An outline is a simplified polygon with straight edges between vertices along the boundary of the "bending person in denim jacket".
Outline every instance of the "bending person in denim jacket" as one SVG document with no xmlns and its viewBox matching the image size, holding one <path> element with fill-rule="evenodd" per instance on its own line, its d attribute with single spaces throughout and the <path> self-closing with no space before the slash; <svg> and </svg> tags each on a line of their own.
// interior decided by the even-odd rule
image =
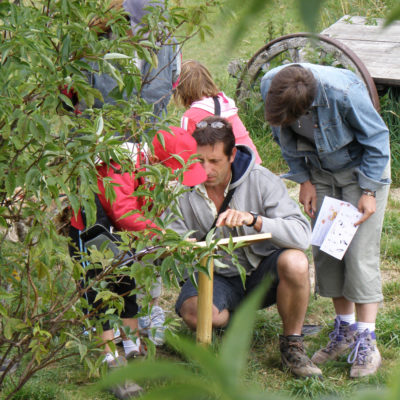
<svg viewBox="0 0 400 400">
<path fill-rule="evenodd" d="M 346 353 L 350 353 L 348 359 L 352 364 L 350 376 L 355 378 L 375 374 L 381 363 L 381 356 L 376 345 L 375 322 L 379 304 L 383 299 L 379 267 L 380 238 L 390 181 L 390 150 L 388 129 L 374 107 L 363 82 L 352 71 L 325 66 L 304 63 L 278 67 L 266 73 L 261 82 L 261 91 L 265 104 L 265 115 L 272 128 L 273 136 L 280 146 L 282 153 L 291 170 L 283 176 L 300 184 L 299 201 L 303 204 L 305 212 L 315 221 L 324 197 L 328 196 L 348 201 L 358 208 L 364 215 L 358 222 L 359 228 L 343 259 L 338 260 L 314 247 L 313 252 L 316 271 L 316 290 L 322 296 L 332 298 L 336 313 L 335 326 L 328 345 L 315 353 L 312 359 L 317 365 L 335 359 Z"/>
</svg>

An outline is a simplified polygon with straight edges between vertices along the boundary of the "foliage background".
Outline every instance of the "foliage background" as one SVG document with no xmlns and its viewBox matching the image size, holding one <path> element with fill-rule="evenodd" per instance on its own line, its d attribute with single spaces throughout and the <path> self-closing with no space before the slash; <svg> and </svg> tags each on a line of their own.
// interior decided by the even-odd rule
<svg viewBox="0 0 400 400">
<path fill-rule="evenodd" d="M 109 164 L 111 158 L 122 166 L 122 171 L 133 171 L 135 166 L 122 146 L 121 135 L 150 145 L 156 130 L 171 123 L 166 116 L 155 125 L 151 106 L 141 100 L 140 93 L 144 78 L 134 61 L 135 55 L 153 65 L 157 63 L 155 52 L 161 44 L 169 44 L 178 27 L 186 26 L 186 34 L 181 39 L 181 45 L 193 35 L 203 30 L 202 16 L 205 11 L 204 3 L 185 9 L 176 7 L 164 14 L 158 6 L 146 18 L 143 30 L 131 37 L 126 36 L 130 26 L 122 10 L 113 8 L 110 1 L 37 1 L 0 2 L 0 57 L 1 61 L 0 92 L 0 242 L 1 246 L 0 309 L 0 364 L 6 367 L 0 374 L 0 384 L 7 398 L 12 398 L 36 372 L 77 354 L 91 376 L 98 375 L 101 363 L 100 344 L 91 332 L 102 332 L 101 322 L 108 320 L 117 327 L 123 300 L 108 289 L 105 280 L 116 281 L 122 274 L 135 278 L 137 291 L 148 292 L 157 275 L 162 275 L 166 287 L 178 284 L 184 265 L 191 265 L 193 258 L 208 253 L 208 249 L 183 251 L 182 240 L 174 232 L 153 236 L 148 232 L 123 235 L 123 250 L 134 247 L 137 252 L 150 245 L 159 245 L 154 254 L 146 254 L 128 267 L 115 259 L 110 251 L 92 251 L 82 256 L 93 267 L 103 271 L 82 288 L 79 280 L 86 275 L 80 263 L 69 257 L 67 238 L 63 229 L 68 227 L 72 210 L 85 210 L 88 226 L 94 223 L 96 214 L 94 195 L 98 190 L 95 166 L 99 159 Z M 177 187 L 167 190 L 169 179 L 182 179 L 182 171 L 174 176 L 159 164 L 148 168 L 146 184 L 136 193 L 154 200 L 155 207 L 142 210 L 145 218 L 152 219 L 162 229 L 166 224 L 157 217 L 182 190 Z M 101 94 L 90 86 L 87 75 L 94 71 L 106 73 L 119 82 L 112 94 L 117 105 L 108 104 L 100 109 L 92 107 L 96 98 L 102 100 Z M 96 311 L 87 305 L 84 294 L 91 285 L 108 310 L 96 321 L 89 317 Z M 63 93 L 63 89 L 75 91 L 80 103 L 86 104 L 83 114 L 75 113 L 73 101 Z M 106 21 L 113 35 L 107 41 L 99 32 L 99 21 Z M 175 252 L 174 259 L 167 256 L 155 266 L 155 260 L 165 253 L 167 246 Z M 110 184 L 105 183 L 107 196 L 112 200 L 115 195 Z M 12 376 L 11 370 L 19 366 L 18 372 Z M 146 295 L 143 309 L 150 299 Z M 88 339 L 83 334 L 83 327 L 88 333 Z M 152 191 L 151 186 L 157 182 L 158 186 Z"/>
</svg>

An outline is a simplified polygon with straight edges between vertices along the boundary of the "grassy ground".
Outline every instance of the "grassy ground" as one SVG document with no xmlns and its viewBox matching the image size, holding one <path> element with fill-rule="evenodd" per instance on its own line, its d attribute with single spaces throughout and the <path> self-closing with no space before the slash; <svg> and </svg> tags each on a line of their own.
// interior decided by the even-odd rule
<svg viewBox="0 0 400 400">
<path fill-rule="evenodd" d="M 322 368 L 325 377 L 323 381 L 294 379 L 291 375 L 281 369 L 278 339 L 281 325 L 279 316 L 275 307 L 259 311 L 257 316 L 245 379 L 248 384 L 260 386 L 268 393 L 274 392 L 300 399 L 319 398 L 329 395 L 335 395 L 341 397 L 349 396 L 356 390 L 368 387 L 376 388 L 386 384 L 399 362 L 400 356 L 400 247 L 400 236 L 397 228 L 400 223 L 400 190 L 393 190 L 389 202 L 385 220 L 382 241 L 382 262 L 383 286 L 385 300 L 381 307 L 377 322 L 377 330 L 380 350 L 383 358 L 383 365 L 376 376 L 360 380 L 351 380 L 348 376 L 350 367 L 344 358 L 336 362 L 330 362 Z M 78 358 L 71 358 L 39 373 L 26 385 L 16 399 L 23 400 L 108 400 L 115 399 L 111 394 L 95 390 L 94 385 L 98 377 L 89 378 Z M 307 350 L 310 355 L 327 342 L 327 335 L 331 329 L 333 310 L 330 300 L 311 295 L 305 324 L 321 326 L 322 330 L 317 334 L 306 336 L 305 341 Z M 169 313 L 172 318 L 176 318 L 172 308 L 177 295 L 177 290 L 165 290 L 161 300 L 162 305 Z M 166 347 L 158 349 L 157 357 L 175 359 L 178 363 L 183 361 Z M 193 335 L 176 319 L 176 330 L 181 334 L 191 336 Z M 220 337 L 215 337 L 213 347 L 217 350 Z M 291 192 L 295 197 L 297 189 L 293 188 Z M 152 387 L 149 382 L 145 387 Z"/>
<path fill-rule="evenodd" d="M 294 379 L 280 368 L 280 359 L 278 345 L 278 335 L 280 331 L 280 320 L 275 307 L 258 312 L 245 380 L 250 384 L 256 383 L 269 392 L 278 392 L 300 398 L 314 398 L 331 394 L 345 396 L 366 385 L 379 386 L 386 384 L 400 356 L 400 238 L 398 230 L 400 223 L 400 189 L 392 189 L 385 220 L 382 239 L 382 269 L 385 300 L 381 307 L 377 322 L 377 330 L 380 348 L 383 358 L 383 365 L 376 376 L 360 381 L 355 381 L 348 378 L 349 367 L 345 361 L 332 362 L 323 367 L 324 381 Z M 288 33 L 304 30 L 294 6 L 296 0 L 275 0 L 271 6 L 257 16 L 235 47 L 227 47 L 230 32 L 236 21 L 225 13 L 223 24 L 217 13 L 210 21 L 215 31 L 214 37 L 203 43 L 195 39 L 184 48 L 184 59 L 195 58 L 208 66 L 219 85 L 227 94 L 233 96 L 237 82 L 227 74 L 227 65 L 233 59 L 248 59 L 266 42 L 275 37 Z M 66 360 L 38 374 L 23 389 L 17 399 L 42 400 L 64 399 L 79 400 L 114 399 L 110 394 L 93 390 L 93 384 L 97 378 L 89 378 L 78 358 Z M 392 2 L 379 0 L 361 1 L 329 0 L 322 11 L 320 22 L 320 30 L 328 26 L 345 14 L 355 14 L 382 17 L 385 7 Z M 264 160 L 264 164 L 276 172 L 282 172 L 286 167 L 281 158 L 279 150 L 271 141 L 265 131 L 260 110 L 256 110 L 253 114 L 242 116 Z M 315 297 L 311 295 L 309 307 L 305 323 L 321 325 L 323 330 L 318 334 L 306 337 L 306 345 L 310 355 L 322 345 L 326 343 L 332 317 L 333 309 L 329 300 Z M 384 100 L 388 106 L 384 110 L 392 130 L 398 130 L 398 120 L 399 110 L 390 111 L 399 106 L 395 96 Z M 177 294 L 177 290 L 167 290 L 162 297 L 162 304 L 174 318 L 173 305 Z M 162 348 L 157 357 L 177 357 L 166 348 Z M 190 334 L 177 318 L 176 329 L 183 334 Z M 182 111 L 171 106 L 170 111 L 178 118 Z M 296 198 L 296 188 L 291 184 L 287 184 Z M 218 337 L 213 344 L 218 347 Z M 179 2 L 185 4 L 189 0 Z"/>
</svg>

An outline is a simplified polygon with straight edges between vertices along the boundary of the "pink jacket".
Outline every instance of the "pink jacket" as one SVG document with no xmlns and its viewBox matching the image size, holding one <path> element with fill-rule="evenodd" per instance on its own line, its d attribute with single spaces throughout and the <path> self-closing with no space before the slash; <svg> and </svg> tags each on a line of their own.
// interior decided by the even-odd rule
<svg viewBox="0 0 400 400">
<path fill-rule="evenodd" d="M 262 161 L 252 140 L 249 135 L 249 134 L 237 113 L 238 110 L 233 99 L 229 98 L 222 91 L 218 95 L 221 108 L 221 117 L 226 119 L 231 123 L 237 144 L 245 145 L 251 148 L 255 154 L 257 164 L 261 164 Z M 215 105 L 212 97 L 204 98 L 191 104 L 190 108 L 183 114 L 181 121 L 181 127 L 191 134 L 194 132 L 197 123 L 209 116 L 214 115 L 215 111 Z"/>
</svg>

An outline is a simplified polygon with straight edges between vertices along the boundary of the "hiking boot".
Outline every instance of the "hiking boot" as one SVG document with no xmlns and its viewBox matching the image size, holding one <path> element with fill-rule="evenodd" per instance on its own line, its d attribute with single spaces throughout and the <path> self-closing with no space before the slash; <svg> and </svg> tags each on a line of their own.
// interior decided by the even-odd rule
<svg viewBox="0 0 400 400">
<path fill-rule="evenodd" d="M 141 338 L 137 338 L 136 342 L 136 346 L 127 353 L 126 354 L 126 358 L 127 360 L 131 360 L 139 357 L 146 356 L 147 354 L 147 347 L 144 342 L 139 339 Z"/>
<path fill-rule="evenodd" d="M 365 331 L 356 335 L 352 350 L 348 357 L 348 362 L 352 364 L 350 375 L 351 378 L 358 378 L 372 375 L 376 373 L 381 364 L 381 356 L 377 346 L 375 332 L 370 332 L 367 328 Z"/>
<path fill-rule="evenodd" d="M 340 317 L 336 317 L 334 325 L 334 329 L 329 335 L 330 340 L 326 347 L 319 350 L 315 353 L 311 359 L 315 364 L 322 364 L 330 360 L 337 360 L 340 356 L 349 352 L 351 347 L 354 342 L 357 331 L 357 325 L 355 324 L 350 325 L 349 323 L 340 320 Z"/>
<path fill-rule="evenodd" d="M 107 363 L 107 366 L 109 370 L 114 370 L 112 369 L 123 367 L 127 365 L 127 361 L 125 357 L 118 355 L 113 355 L 110 353 L 108 353 L 103 361 Z"/>
<path fill-rule="evenodd" d="M 295 376 L 300 377 L 311 377 L 313 376 L 322 377 L 322 373 L 320 369 L 309 359 L 305 352 L 303 344 L 303 336 L 290 335 L 288 336 L 280 336 L 280 348 L 281 354 L 282 364 L 290 370 Z"/>
<path fill-rule="evenodd" d="M 121 400 L 126 400 L 131 399 L 138 396 L 143 393 L 143 388 L 136 384 L 136 383 L 128 381 L 125 381 L 125 382 L 121 384 L 115 385 L 108 389 L 114 396 Z"/>
<path fill-rule="evenodd" d="M 140 395 L 144 391 L 141 387 L 135 383 L 131 381 L 125 381 L 125 382 L 111 386 L 108 390 L 110 392 L 116 397 L 121 400 L 126 400 L 131 399 Z M 111 371 L 117 368 L 124 367 L 127 365 L 127 361 L 125 357 L 121 356 L 117 356 L 112 359 L 106 355 L 105 361 L 110 371 Z"/>
</svg>

